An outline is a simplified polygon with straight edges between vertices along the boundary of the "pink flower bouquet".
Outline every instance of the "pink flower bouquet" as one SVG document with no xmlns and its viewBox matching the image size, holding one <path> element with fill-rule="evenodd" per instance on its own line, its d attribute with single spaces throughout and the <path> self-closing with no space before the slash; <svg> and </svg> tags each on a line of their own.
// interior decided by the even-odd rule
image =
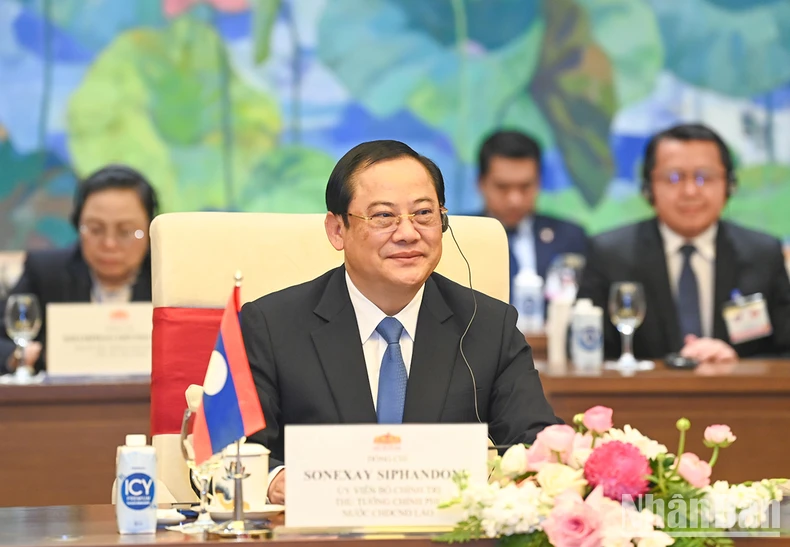
<svg viewBox="0 0 790 547">
<path fill-rule="evenodd" d="M 733 530 L 754 532 L 778 526 L 778 510 L 787 481 L 778 479 L 735 485 L 720 480 L 711 486 L 711 473 L 721 450 L 737 440 L 727 425 L 712 425 L 705 430 L 703 443 L 712 450 L 710 461 L 703 461 L 698 455 L 684 451 L 686 433 L 692 424 L 685 418 L 678 420 L 679 442 L 677 455 L 668 452 L 667 447 L 647 437 L 628 425 L 621 429 L 613 428 L 612 409 L 597 406 L 574 418 L 574 425 L 553 425 L 539 433 L 534 444 L 513 446 L 501 457 L 491 458 L 488 484 L 471 484 L 465 476 L 456 477 L 460 495 L 442 506 L 461 508 L 463 517 L 452 532 L 440 538 L 450 542 L 497 537 L 528 547 L 662 547 L 670 545 L 729 545 Z"/>
</svg>

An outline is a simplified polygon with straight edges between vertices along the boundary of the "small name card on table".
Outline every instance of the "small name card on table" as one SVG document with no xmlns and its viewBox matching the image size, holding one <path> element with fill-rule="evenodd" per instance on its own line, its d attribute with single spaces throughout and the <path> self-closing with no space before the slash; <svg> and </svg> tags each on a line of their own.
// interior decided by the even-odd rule
<svg viewBox="0 0 790 547">
<path fill-rule="evenodd" d="M 48 304 L 46 312 L 47 329 L 46 350 L 47 372 L 49 376 L 61 376 L 150 374 L 152 349 L 151 339 L 153 307 L 151 303 L 134 302 L 126 304 L 96 303 Z"/>
<path fill-rule="evenodd" d="M 487 481 L 487 424 L 410 424 L 393 426 L 372 424 L 368 425 L 327 425 L 319 426 L 293 425 L 285 427 L 286 481 L 286 526 L 308 528 L 411 527 L 451 526 L 459 520 L 459 511 L 455 509 L 438 509 L 439 504 L 456 496 L 458 492 L 452 476 L 457 472 L 467 472 L 471 481 Z"/>
</svg>

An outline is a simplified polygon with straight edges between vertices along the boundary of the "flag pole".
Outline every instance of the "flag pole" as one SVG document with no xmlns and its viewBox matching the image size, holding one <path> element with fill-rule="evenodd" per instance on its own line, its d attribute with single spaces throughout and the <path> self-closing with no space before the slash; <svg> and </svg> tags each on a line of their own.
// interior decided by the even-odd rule
<svg viewBox="0 0 790 547">
<path fill-rule="evenodd" d="M 246 438 L 242 438 L 235 441 L 236 451 L 235 461 L 231 463 L 228 472 L 227 478 L 232 478 L 234 482 L 234 493 L 233 498 L 234 504 L 233 519 L 220 525 L 207 533 L 207 539 L 253 539 L 270 538 L 272 534 L 270 529 L 244 519 L 243 496 L 243 479 L 249 476 L 242 465 L 241 452 L 242 442 Z M 234 303 L 236 314 L 240 312 L 240 291 L 243 278 L 241 271 L 235 272 Z"/>
</svg>

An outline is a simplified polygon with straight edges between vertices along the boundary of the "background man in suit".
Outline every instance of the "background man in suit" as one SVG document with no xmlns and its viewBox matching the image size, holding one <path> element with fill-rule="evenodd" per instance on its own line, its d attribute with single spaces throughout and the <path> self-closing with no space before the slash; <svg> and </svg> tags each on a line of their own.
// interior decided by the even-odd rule
<svg viewBox="0 0 790 547">
<path fill-rule="evenodd" d="M 634 336 L 634 352 L 637 357 L 660 359 L 672 351 L 705 362 L 730 362 L 741 356 L 776 354 L 790 349 L 790 282 L 784 266 L 780 242 L 776 239 L 720 219 L 721 212 L 736 187 L 733 161 L 723 140 L 712 130 L 702 125 L 692 124 L 673 127 L 654 136 L 647 145 L 643 167 L 643 192 L 655 209 L 656 218 L 621 228 L 592 239 L 579 296 L 589 298 L 606 310 L 611 283 L 619 281 L 643 282 L 647 303 L 645 320 Z M 732 298 L 734 290 L 745 296 L 762 292 L 773 329 L 772 335 L 736 345 L 732 344 L 722 313 L 724 305 Z M 607 315 L 605 319 L 605 352 L 615 358 L 620 352 L 620 339 Z"/>
<path fill-rule="evenodd" d="M 516 131 L 498 131 L 486 139 L 479 152 L 479 174 L 478 183 L 485 205 L 484 214 L 498 219 L 504 226 L 508 234 L 511 262 L 511 295 L 513 278 L 522 270 L 532 270 L 545 280 L 548 268 L 553 258 L 562 253 L 584 254 L 586 250 L 586 238 L 584 230 L 578 225 L 548 216 L 535 213 L 541 182 L 541 151 L 537 142 L 526 134 Z"/>
<path fill-rule="evenodd" d="M 559 422 L 545 398 L 528 344 L 516 327 L 517 312 L 509 305 L 457 284 L 434 272 L 442 253 L 442 234 L 448 224 L 443 177 L 435 164 L 399 141 L 373 141 L 356 146 L 339 161 L 329 179 L 326 191 L 326 233 L 332 245 L 344 254 L 344 265 L 310 282 L 267 295 L 242 307 L 242 332 L 268 427 L 251 438 L 270 448 L 272 462 L 283 462 L 283 427 L 287 424 L 390 423 L 413 422 L 487 422 L 491 438 L 498 444 L 532 442 L 540 429 Z M 270 481 L 269 498 L 274 503 L 283 502 L 284 470 Z M 459 351 L 462 333 L 468 328 L 463 344 L 464 356 Z"/>
<path fill-rule="evenodd" d="M 79 235 L 79 243 L 69 248 L 31 252 L 27 255 L 22 275 L 10 294 L 31 293 L 37 295 L 43 316 L 40 334 L 25 348 L 24 363 L 38 371 L 45 369 L 43 343 L 46 339 L 46 305 L 51 302 L 112 302 L 151 301 L 151 278 L 148 229 L 157 209 L 157 199 L 154 189 L 140 173 L 126 166 L 114 165 L 105 167 L 89 176 L 78 188 L 71 220 Z M 0 373 L 15 371 L 19 363 L 14 353 L 14 344 L 6 338 L 0 340 Z M 5 335 L 4 325 L 0 324 Z"/>
</svg>

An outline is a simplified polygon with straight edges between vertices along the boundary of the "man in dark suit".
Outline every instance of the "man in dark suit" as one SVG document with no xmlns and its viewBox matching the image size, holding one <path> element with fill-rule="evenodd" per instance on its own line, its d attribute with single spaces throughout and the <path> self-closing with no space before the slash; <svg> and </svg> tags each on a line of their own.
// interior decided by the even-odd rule
<svg viewBox="0 0 790 547">
<path fill-rule="evenodd" d="M 310 282 L 268 295 L 245 305 L 241 313 L 242 332 L 268 427 L 251 438 L 269 447 L 274 464 L 284 461 L 283 426 L 290 424 L 387 423 L 416 422 L 488 422 L 490 437 L 498 444 L 532 442 L 541 428 L 558 422 L 543 393 L 529 347 L 516 328 L 516 311 L 506 304 L 451 281 L 434 272 L 442 254 L 442 235 L 447 225 L 443 177 L 434 163 L 398 141 L 373 141 L 356 146 L 339 161 L 328 180 L 326 232 L 333 247 L 344 252 L 344 265 Z M 269 496 L 273 503 L 283 502 L 284 474 L 282 470 L 270 481 Z M 463 356 L 460 350 L 461 337 L 468 328 L 463 344 Z"/>
<path fill-rule="evenodd" d="M 478 185 L 485 204 L 484 214 L 501 220 L 508 234 L 510 253 L 511 296 L 513 279 L 521 271 L 526 270 L 534 272 L 545 280 L 549 265 L 556 256 L 567 253 L 585 254 L 586 250 L 586 236 L 584 230 L 576 224 L 545 215 L 536 214 L 536 203 L 541 183 L 541 150 L 538 144 L 532 137 L 517 131 L 498 131 L 487 138 L 479 151 L 479 172 Z"/>
<path fill-rule="evenodd" d="M 88 177 L 78 188 L 71 220 L 80 237 L 79 244 L 64 249 L 28 252 L 22 276 L 9 294 L 31 293 L 37 296 L 42 314 L 42 324 L 39 334 L 25 349 L 23 363 L 37 372 L 45 369 L 43 344 L 46 339 L 46 304 L 51 303 L 151 301 L 151 273 L 148 236 L 148 228 L 157 208 L 156 192 L 139 172 L 124 166 L 115 165 L 103 168 Z M 0 338 L 0 373 L 15 371 L 21 361 L 12 341 Z M 0 315 L 0 328 L 5 336 L 4 319 Z M 5 310 L 5 301 L 0 306 Z"/>
<path fill-rule="evenodd" d="M 647 145 L 643 167 L 643 192 L 655 209 L 655 218 L 606 233 L 592 239 L 585 272 L 578 297 L 591 299 L 605 310 L 611 285 L 622 280 L 643 283 L 647 306 L 644 321 L 634 334 L 633 349 L 637 358 L 662 358 L 672 351 L 703 362 L 731 362 L 739 356 L 774 355 L 790 350 L 790 283 L 784 264 L 780 242 L 774 238 L 720 219 L 721 210 L 737 187 L 732 159 L 724 141 L 708 127 L 694 124 L 676 126 L 654 136 Z M 773 331 L 770 335 L 734 344 L 723 315 L 725 304 L 739 294 L 745 297 L 762 293 Z M 620 338 L 607 313 L 605 317 L 605 351 L 608 357 L 617 357 L 621 351 Z"/>
</svg>

